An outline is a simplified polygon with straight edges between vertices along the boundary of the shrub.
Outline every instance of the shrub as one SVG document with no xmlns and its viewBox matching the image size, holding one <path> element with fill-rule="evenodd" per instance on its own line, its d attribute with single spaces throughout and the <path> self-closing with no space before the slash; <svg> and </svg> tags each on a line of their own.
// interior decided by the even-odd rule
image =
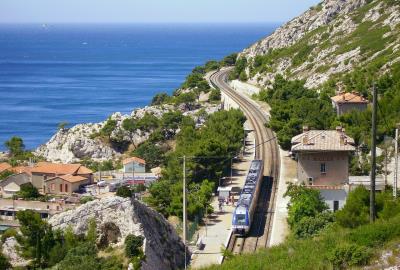
<svg viewBox="0 0 400 270">
<path fill-rule="evenodd" d="M 137 236 L 130 234 L 125 238 L 125 253 L 126 257 L 130 258 L 140 255 L 140 251 L 143 244 L 143 240 L 144 240 L 143 236 Z"/>
<path fill-rule="evenodd" d="M 0 255 L 0 269 L 11 269 L 12 266 L 11 265 L 9 262 L 7 257 L 5 257 L 1 252 Z"/>
<path fill-rule="evenodd" d="M 371 253 L 367 248 L 363 247 L 353 244 L 343 244 L 338 246 L 329 254 L 328 259 L 334 266 L 340 269 L 344 269 L 350 266 L 363 265 L 367 263 L 371 254 Z"/>
<path fill-rule="evenodd" d="M 117 189 L 116 195 L 124 198 L 131 198 L 132 196 L 132 191 L 129 187 L 125 186 L 122 186 Z"/>
<path fill-rule="evenodd" d="M 314 217 L 320 213 L 328 209 L 327 205 L 325 203 L 322 199 L 319 191 L 314 189 L 310 189 L 304 186 L 289 184 L 285 196 L 290 196 L 290 201 L 288 205 L 288 222 L 291 228 L 294 228 L 303 218 L 308 217 Z"/>
<path fill-rule="evenodd" d="M 331 212 L 326 212 L 322 213 L 318 213 L 315 217 L 304 217 L 293 227 L 293 231 L 292 231 L 296 238 L 304 238 L 311 237 L 317 234 L 329 224 L 331 224 L 334 220 L 334 214 Z"/>
<path fill-rule="evenodd" d="M 20 191 L 17 192 L 17 196 L 18 196 L 24 199 L 32 199 L 39 198 L 40 196 L 40 195 L 37 188 L 36 187 L 31 184 L 33 183 L 27 182 L 29 183 L 22 184 L 20 187 Z"/>
<path fill-rule="evenodd" d="M 359 186 L 354 190 L 349 193 L 345 206 L 340 210 L 336 212 L 336 219 L 339 224 L 344 227 L 350 228 L 354 228 L 361 225 L 369 223 L 369 193 L 364 186 Z"/>
<path fill-rule="evenodd" d="M 169 101 L 170 99 L 169 95 L 167 93 L 163 92 L 161 93 L 159 93 L 154 96 L 152 100 L 151 105 L 160 105 L 165 103 Z"/>
<path fill-rule="evenodd" d="M 349 239 L 356 244 L 371 247 L 377 246 L 382 244 L 395 238 L 396 237 L 400 236 L 400 215 L 399 217 L 394 218 L 389 221 L 378 221 L 373 224 L 369 224 L 359 227 L 355 230 L 349 233 Z"/>
<path fill-rule="evenodd" d="M 84 196 L 80 198 L 80 204 L 84 204 L 90 201 L 93 201 L 94 199 L 94 197 L 90 196 Z"/>
<path fill-rule="evenodd" d="M 163 163 L 165 158 L 164 156 L 163 149 L 161 149 L 161 147 L 156 144 L 148 142 L 145 142 L 141 144 L 133 151 L 132 155 L 134 156 L 138 156 L 146 160 L 146 168 L 149 169 L 159 166 Z"/>
<path fill-rule="evenodd" d="M 216 89 L 215 89 L 213 90 L 212 90 L 209 96 L 210 101 L 220 101 L 221 99 L 221 94 L 220 90 Z"/>
<path fill-rule="evenodd" d="M 234 54 L 231 54 L 225 57 L 224 58 L 221 62 L 221 65 L 224 66 L 230 66 L 235 65 L 237 57 L 237 53 L 232 53 Z"/>
<path fill-rule="evenodd" d="M 14 174 L 12 171 L 6 170 L 0 173 L 0 180 L 2 180 Z"/>
<path fill-rule="evenodd" d="M 116 120 L 111 119 L 111 117 L 110 117 L 100 131 L 100 135 L 102 136 L 106 136 L 106 137 L 110 138 L 111 135 L 115 128 L 116 128 L 117 122 Z"/>
<path fill-rule="evenodd" d="M 7 238 L 14 237 L 18 236 L 17 235 L 17 231 L 13 228 L 10 228 L 6 230 L 1 236 L 1 241 L 4 243 L 5 242 Z"/>
</svg>

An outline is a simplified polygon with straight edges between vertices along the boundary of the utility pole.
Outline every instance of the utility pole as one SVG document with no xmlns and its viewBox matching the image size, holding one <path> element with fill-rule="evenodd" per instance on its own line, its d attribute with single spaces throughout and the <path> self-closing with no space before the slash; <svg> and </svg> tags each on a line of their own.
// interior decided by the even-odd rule
<svg viewBox="0 0 400 270">
<path fill-rule="evenodd" d="M 183 156 L 183 238 L 184 246 L 185 252 L 184 250 L 185 262 L 184 261 L 185 266 L 184 269 L 186 270 L 187 268 L 187 256 L 186 252 L 187 230 L 187 222 L 186 203 L 186 160 L 186 156 Z"/>
<path fill-rule="evenodd" d="M 395 135 L 395 164 L 394 173 L 393 190 L 393 195 L 395 199 L 397 196 L 397 189 L 398 171 L 398 149 L 399 131 L 399 125 L 398 123 L 396 128 Z"/>
<path fill-rule="evenodd" d="M 372 131 L 371 136 L 372 134 L 371 157 L 371 169 L 370 190 L 370 221 L 371 223 L 375 221 L 376 214 L 375 209 L 375 191 L 376 169 L 376 137 L 377 115 L 377 93 L 375 85 L 373 85 L 373 92 L 372 125 Z"/>
</svg>

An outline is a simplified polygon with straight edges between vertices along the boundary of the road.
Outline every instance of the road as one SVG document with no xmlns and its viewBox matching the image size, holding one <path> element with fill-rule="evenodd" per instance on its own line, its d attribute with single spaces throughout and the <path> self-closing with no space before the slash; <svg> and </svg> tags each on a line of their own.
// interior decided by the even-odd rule
<svg viewBox="0 0 400 270">
<path fill-rule="evenodd" d="M 279 178 L 279 170 L 280 166 L 279 162 L 279 149 L 277 142 L 271 129 L 265 127 L 266 122 L 267 124 L 268 118 L 253 101 L 232 89 L 228 83 L 228 76 L 231 68 L 227 68 L 216 72 L 210 76 L 210 80 L 214 87 L 220 88 L 219 89 L 237 103 L 254 129 L 256 144 L 255 158 L 260 159 L 264 161 L 264 180 L 261 187 L 261 190 L 251 229 L 248 236 L 244 238 L 240 237 L 232 236 L 227 248 L 236 253 L 249 252 L 253 252 L 260 248 L 267 247 L 269 243 L 274 212 L 274 208 L 277 186 L 277 181 Z"/>
</svg>

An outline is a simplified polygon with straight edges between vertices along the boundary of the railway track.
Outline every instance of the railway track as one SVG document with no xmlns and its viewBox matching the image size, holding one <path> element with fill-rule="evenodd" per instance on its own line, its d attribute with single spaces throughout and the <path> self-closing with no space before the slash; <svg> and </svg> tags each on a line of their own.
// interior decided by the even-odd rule
<svg viewBox="0 0 400 270">
<path fill-rule="evenodd" d="M 264 177 L 251 228 L 248 236 L 242 237 L 232 236 L 227 248 L 235 254 L 239 254 L 243 252 L 253 252 L 260 248 L 264 248 L 269 244 L 272 228 L 272 222 L 274 214 L 277 183 L 279 176 L 279 149 L 272 130 L 265 126 L 268 120 L 268 118 L 259 108 L 255 103 L 232 89 L 227 82 L 228 75 L 231 69 L 227 69 L 218 71 L 211 75 L 210 80 L 212 84 L 237 103 L 254 129 L 256 142 L 255 155 L 255 159 L 260 159 L 264 161 Z"/>
</svg>

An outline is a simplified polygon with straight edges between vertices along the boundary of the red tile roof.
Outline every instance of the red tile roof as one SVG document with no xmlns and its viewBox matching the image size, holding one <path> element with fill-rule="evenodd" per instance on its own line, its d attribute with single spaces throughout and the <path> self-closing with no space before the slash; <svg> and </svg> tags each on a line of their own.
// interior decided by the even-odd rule
<svg viewBox="0 0 400 270">
<path fill-rule="evenodd" d="M 330 99 L 336 103 L 368 103 L 368 100 L 367 100 L 357 92 L 354 92 L 350 93 L 342 93 L 336 96 L 332 97 Z"/>
<path fill-rule="evenodd" d="M 11 169 L 12 166 L 9 164 L 5 162 L 1 162 L 3 163 L 0 163 L 0 172 L 4 172 L 3 171 Z"/>
<path fill-rule="evenodd" d="M 47 180 L 46 181 L 46 182 L 49 181 L 59 178 L 71 183 L 74 183 L 84 181 L 88 179 L 86 178 L 78 175 L 74 175 L 66 174 L 68 175 L 63 175 L 51 178 Z"/>
<path fill-rule="evenodd" d="M 134 162 L 141 164 L 146 164 L 145 160 L 142 159 L 137 157 L 129 157 L 131 158 L 127 158 L 122 161 L 123 165 L 125 165 L 129 163 Z"/>
<path fill-rule="evenodd" d="M 34 167 L 24 166 L 19 166 L 11 168 L 11 172 L 12 171 L 15 173 L 25 173 L 29 175 L 33 174 L 31 172 L 31 171 L 33 168 Z"/>
<path fill-rule="evenodd" d="M 47 173 L 64 175 L 67 174 L 88 174 L 93 172 L 89 169 L 85 167 L 80 164 L 63 164 L 44 162 L 39 162 L 35 168 L 34 166 L 31 170 L 32 173 Z"/>
</svg>

